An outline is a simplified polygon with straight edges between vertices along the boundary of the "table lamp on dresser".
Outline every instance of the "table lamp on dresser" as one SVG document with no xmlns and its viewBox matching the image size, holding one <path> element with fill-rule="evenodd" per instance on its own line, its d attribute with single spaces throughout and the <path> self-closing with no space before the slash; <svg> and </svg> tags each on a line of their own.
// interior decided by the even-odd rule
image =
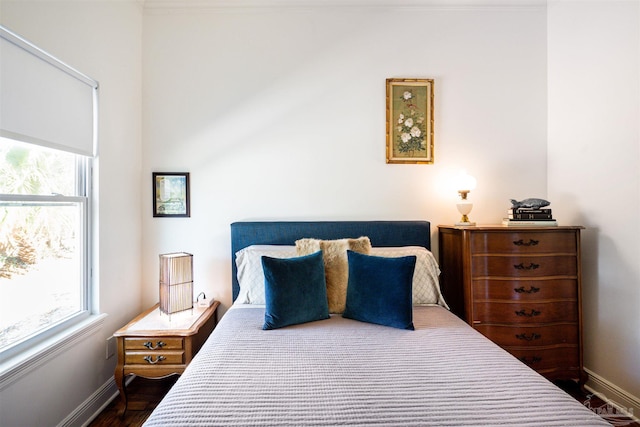
<svg viewBox="0 0 640 427">
<path fill-rule="evenodd" d="M 472 176 L 463 171 L 457 178 L 457 188 L 460 198 L 456 205 L 457 209 L 462 216 L 460 221 L 454 224 L 458 226 L 472 226 L 476 223 L 470 221 L 468 215 L 471 211 L 474 205 L 467 199 L 468 193 L 476 187 L 476 179 Z"/>
</svg>

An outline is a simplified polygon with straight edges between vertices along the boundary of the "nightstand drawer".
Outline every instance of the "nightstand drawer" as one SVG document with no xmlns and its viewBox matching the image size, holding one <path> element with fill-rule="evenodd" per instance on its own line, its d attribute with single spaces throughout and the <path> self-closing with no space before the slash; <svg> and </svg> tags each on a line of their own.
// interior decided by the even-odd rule
<svg viewBox="0 0 640 427">
<path fill-rule="evenodd" d="M 578 285 L 577 280 L 573 279 L 533 280 L 503 280 L 477 279 L 473 281 L 473 294 L 474 300 L 493 300 L 530 301 L 534 301 L 550 299 L 566 299 L 573 300 L 577 299 L 577 291 Z"/>
<path fill-rule="evenodd" d="M 180 338 L 145 337 L 140 338 L 136 337 L 137 338 L 125 338 L 125 342 L 124 346 L 126 350 L 177 350 L 183 349 L 184 344 L 184 340 Z"/>
<path fill-rule="evenodd" d="M 559 324 L 547 326 L 538 325 L 532 326 L 525 325 L 515 326 L 489 325 L 478 325 L 474 328 L 493 341 L 501 346 L 519 346 L 523 347 L 540 346 L 546 346 L 558 344 L 566 344 L 577 345 L 579 341 L 577 324 L 572 323 L 567 324 Z"/>
<path fill-rule="evenodd" d="M 568 276 L 573 277 L 577 276 L 577 264 L 575 256 L 477 256 L 472 258 L 472 274 L 474 278 L 483 277 L 536 277 L 559 276 Z"/>
<path fill-rule="evenodd" d="M 176 352 L 163 351 L 165 352 L 127 352 L 125 355 L 125 365 L 143 365 L 148 366 L 157 365 L 155 366 L 164 365 L 180 365 L 185 363 L 184 358 L 184 352 L 180 351 Z"/>
<path fill-rule="evenodd" d="M 534 348 L 528 349 L 510 348 L 506 348 L 510 353 L 522 362 L 532 368 L 539 371 L 552 370 L 561 367 L 564 369 L 580 366 L 579 354 L 579 350 L 578 346 L 560 346 L 551 348 Z"/>
<path fill-rule="evenodd" d="M 577 243 L 574 231 L 562 231 L 542 232 L 538 231 L 528 232 L 507 231 L 493 232 L 483 232 L 473 233 L 471 237 L 471 251 L 473 254 L 486 253 L 507 253 L 511 254 L 515 253 L 530 254 L 553 253 L 577 253 Z"/>
<path fill-rule="evenodd" d="M 508 302 L 478 302 L 474 304 L 474 324 L 491 323 L 513 324 L 528 323 L 577 322 L 578 318 L 577 308 L 575 303 L 568 303 L 567 301 L 522 303 Z"/>
</svg>

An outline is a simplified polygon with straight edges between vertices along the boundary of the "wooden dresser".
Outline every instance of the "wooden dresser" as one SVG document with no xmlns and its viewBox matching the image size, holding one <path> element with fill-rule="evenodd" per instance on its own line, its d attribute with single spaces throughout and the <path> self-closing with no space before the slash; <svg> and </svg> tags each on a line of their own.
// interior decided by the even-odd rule
<svg viewBox="0 0 640 427">
<path fill-rule="evenodd" d="M 441 286 L 443 294 L 452 311 L 473 327 L 548 379 L 570 379 L 583 383 L 587 380 L 583 369 L 582 352 L 580 226 L 540 227 L 509 227 L 497 225 L 467 227 L 439 226 L 439 260 L 441 271 Z"/>
</svg>

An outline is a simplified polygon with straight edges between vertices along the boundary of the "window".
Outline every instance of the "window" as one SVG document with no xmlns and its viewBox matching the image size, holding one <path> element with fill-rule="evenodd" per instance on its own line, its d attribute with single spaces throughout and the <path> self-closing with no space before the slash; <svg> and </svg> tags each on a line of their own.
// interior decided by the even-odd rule
<svg viewBox="0 0 640 427">
<path fill-rule="evenodd" d="M 79 322 L 90 315 L 91 216 L 92 184 L 91 170 L 97 144 L 97 82 L 73 69 L 0 25 L 0 186 L 0 362 Z"/>
<path fill-rule="evenodd" d="M 0 137 L 0 351 L 6 350 L 45 330 L 86 312 L 88 308 L 87 265 L 87 219 L 88 203 L 87 195 L 88 158 Z"/>
</svg>

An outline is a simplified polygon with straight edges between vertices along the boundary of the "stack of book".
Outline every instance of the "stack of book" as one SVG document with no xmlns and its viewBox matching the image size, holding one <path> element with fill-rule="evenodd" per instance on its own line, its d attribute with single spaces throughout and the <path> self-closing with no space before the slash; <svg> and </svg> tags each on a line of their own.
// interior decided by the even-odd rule
<svg viewBox="0 0 640 427">
<path fill-rule="evenodd" d="M 508 226 L 557 226 L 557 221 L 553 217 L 551 208 L 540 208 L 536 209 L 532 208 L 512 208 L 507 210 L 508 217 L 503 219 L 502 224 Z"/>
</svg>

